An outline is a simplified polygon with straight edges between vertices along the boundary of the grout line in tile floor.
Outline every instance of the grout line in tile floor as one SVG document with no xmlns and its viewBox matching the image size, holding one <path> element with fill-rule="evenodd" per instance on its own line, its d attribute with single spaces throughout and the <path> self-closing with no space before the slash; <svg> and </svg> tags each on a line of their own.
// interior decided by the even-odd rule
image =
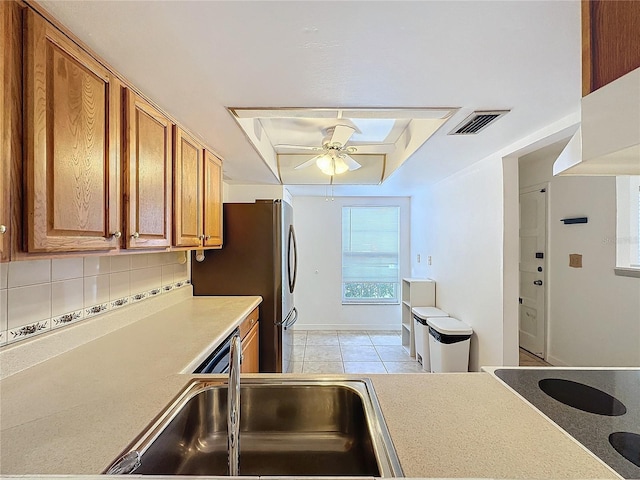
<svg viewBox="0 0 640 480">
<path fill-rule="evenodd" d="M 409 356 L 402 346 L 400 331 L 335 331 L 293 330 L 292 373 L 426 373 L 415 359 Z"/>
</svg>

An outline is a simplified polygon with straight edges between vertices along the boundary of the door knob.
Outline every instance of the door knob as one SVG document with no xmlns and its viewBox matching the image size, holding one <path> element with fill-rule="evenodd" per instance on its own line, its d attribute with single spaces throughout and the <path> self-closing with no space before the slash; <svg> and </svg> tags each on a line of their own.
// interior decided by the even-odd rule
<svg viewBox="0 0 640 480">
<path fill-rule="evenodd" d="M 542 280 L 536 280 L 533 282 L 534 284 L 539 286 L 543 284 Z"/>
<path fill-rule="evenodd" d="M 120 231 L 117 231 L 112 234 L 112 237 L 117 239 L 121 237 L 121 235 L 122 235 Z"/>
<path fill-rule="evenodd" d="M 135 232 L 130 236 L 135 239 L 139 238 L 139 233 L 137 232 Z"/>
</svg>

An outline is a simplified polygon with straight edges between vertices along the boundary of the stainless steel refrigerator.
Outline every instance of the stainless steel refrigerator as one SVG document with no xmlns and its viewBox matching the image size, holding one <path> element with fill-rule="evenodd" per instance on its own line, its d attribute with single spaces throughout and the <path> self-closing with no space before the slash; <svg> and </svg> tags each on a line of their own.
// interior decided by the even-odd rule
<svg viewBox="0 0 640 480">
<path fill-rule="evenodd" d="M 259 295 L 264 298 L 260 306 L 259 346 L 260 350 L 260 372 L 289 372 L 293 340 L 291 328 L 297 319 L 297 311 L 294 305 L 294 293 L 297 270 L 297 255 L 292 206 L 281 200 L 258 200 L 253 203 L 224 203 L 223 208 L 223 226 L 224 244 L 221 250 L 206 250 L 204 262 L 196 262 L 194 253 L 192 260 L 192 281 L 195 295 Z"/>
</svg>

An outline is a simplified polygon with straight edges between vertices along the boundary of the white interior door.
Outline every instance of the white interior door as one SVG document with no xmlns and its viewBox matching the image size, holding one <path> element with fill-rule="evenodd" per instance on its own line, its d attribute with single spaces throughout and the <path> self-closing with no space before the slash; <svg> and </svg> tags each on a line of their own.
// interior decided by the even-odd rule
<svg viewBox="0 0 640 480">
<path fill-rule="evenodd" d="M 520 272 L 519 341 L 521 347 L 538 356 L 544 358 L 545 350 L 545 303 L 546 241 L 546 187 L 520 191 L 520 255 L 519 268 Z"/>
</svg>

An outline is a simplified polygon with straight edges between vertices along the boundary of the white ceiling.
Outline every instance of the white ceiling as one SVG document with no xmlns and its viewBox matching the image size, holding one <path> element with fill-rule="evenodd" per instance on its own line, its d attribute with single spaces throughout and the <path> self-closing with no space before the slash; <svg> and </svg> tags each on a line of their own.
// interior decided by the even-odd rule
<svg viewBox="0 0 640 480">
<path fill-rule="evenodd" d="M 129 80 L 224 157 L 224 174 L 231 183 L 278 183 L 277 178 L 252 147 L 226 107 L 325 107 L 329 108 L 460 107 L 459 111 L 382 185 L 371 187 L 336 187 L 336 194 L 404 194 L 440 179 L 579 109 L 580 94 L 580 0 L 504 1 L 265 1 L 166 1 L 162 2 L 68 1 L 41 0 L 43 6 Z M 474 110 L 511 109 L 510 113 L 476 136 L 451 137 L 445 134 Z M 311 192 L 313 187 L 297 187 L 293 193 Z"/>
</svg>

